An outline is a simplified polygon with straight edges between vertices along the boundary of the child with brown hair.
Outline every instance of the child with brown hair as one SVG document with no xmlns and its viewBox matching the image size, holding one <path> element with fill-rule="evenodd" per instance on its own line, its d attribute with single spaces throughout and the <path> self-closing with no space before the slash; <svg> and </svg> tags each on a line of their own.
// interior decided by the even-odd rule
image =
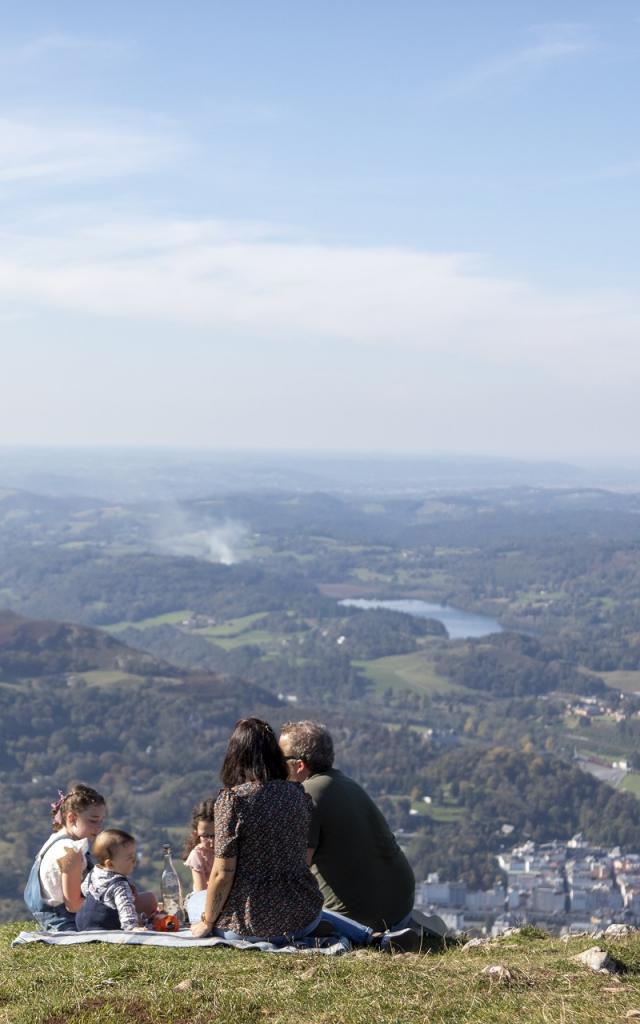
<svg viewBox="0 0 640 1024">
<path fill-rule="evenodd" d="M 191 869 L 194 892 L 206 890 L 215 855 L 214 850 L 214 799 L 207 799 L 194 807 L 192 815 L 191 831 L 185 845 L 183 856 L 185 865 Z"/>
<path fill-rule="evenodd" d="M 53 931 L 75 931 L 75 917 L 83 902 L 81 884 L 88 867 L 87 858 L 91 843 L 102 828 L 106 812 L 105 798 L 89 786 L 78 784 L 71 787 L 68 793 L 59 792 L 58 799 L 51 804 L 53 833 L 41 848 L 34 861 L 24 893 L 25 902 L 43 929 Z"/>
</svg>

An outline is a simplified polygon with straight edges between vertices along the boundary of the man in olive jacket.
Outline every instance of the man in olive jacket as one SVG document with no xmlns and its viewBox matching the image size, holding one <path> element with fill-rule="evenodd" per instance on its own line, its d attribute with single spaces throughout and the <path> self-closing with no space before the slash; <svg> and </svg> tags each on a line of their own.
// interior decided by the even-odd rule
<svg viewBox="0 0 640 1024">
<path fill-rule="evenodd" d="M 319 723 L 303 721 L 282 726 L 280 745 L 287 762 L 290 780 L 301 782 L 312 799 L 314 807 L 308 844 L 313 851 L 312 868 L 323 895 L 325 908 L 344 914 L 376 930 L 402 928 L 408 923 L 414 900 L 415 882 L 412 870 L 381 811 L 360 785 L 333 767 L 333 743 L 327 728 Z"/>
</svg>

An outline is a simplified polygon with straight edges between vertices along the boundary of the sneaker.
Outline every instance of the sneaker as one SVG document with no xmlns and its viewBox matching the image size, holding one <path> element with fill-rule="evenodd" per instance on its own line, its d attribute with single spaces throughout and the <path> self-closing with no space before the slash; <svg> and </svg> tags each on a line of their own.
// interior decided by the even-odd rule
<svg viewBox="0 0 640 1024">
<path fill-rule="evenodd" d="M 381 938 L 379 948 L 383 951 L 395 953 L 412 952 L 419 952 L 422 946 L 422 939 L 412 928 L 405 928 L 395 931 L 386 931 Z"/>
<path fill-rule="evenodd" d="M 448 930 L 446 925 L 442 918 L 435 914 L 429 915 L 416 908 L 414 908 L 411 914 L 411 919 L 410 926 L 419 933 L 421 932 L 444 938 L 448 936 Z"/>
</svg>

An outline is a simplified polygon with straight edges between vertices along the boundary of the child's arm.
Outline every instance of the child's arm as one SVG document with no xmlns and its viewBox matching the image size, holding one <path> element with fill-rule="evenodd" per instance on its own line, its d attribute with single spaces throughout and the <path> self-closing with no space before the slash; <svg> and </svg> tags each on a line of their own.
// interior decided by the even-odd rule
<svg viewBox="0 0 640 1024">
<path fill-rule="evenodd" d="M 192 867 L 191 869 L 193 889 L 194 892 L 205 890 L 208 884 L 208 877 L 206 873 L 198 869 Z"/>
<path fill-rule="evenodd" d="M 212 860 L 208 850 L 205 854 L 199 845 L 193 848 L 184 862 L 186 866 L 190 869 L 192 877 L 192 886 L 194 892 L 206 890 L 212 865 Z"/>
<path fill-rule="evenodd" d="M 65 847 L 64 855 L 56 861 L 61 872 L 61 883 L 65 908 L 72 913 L 78 912 L 85 900 L 81 891 L 82 874 L 85 862 L 82 852 L 73 847 Z"/>
<path fill-rule="evenodd" d="M 113 882 L 112 889 L 112 894 L 119 917 L 120 921 L 120 926 L 123 931 L 131 931 L 135 929 L 139 926 L 138 914 L 135 907 L 134 896 L 128 881 L 123 878 L 118 878 Z"/>
</svg>

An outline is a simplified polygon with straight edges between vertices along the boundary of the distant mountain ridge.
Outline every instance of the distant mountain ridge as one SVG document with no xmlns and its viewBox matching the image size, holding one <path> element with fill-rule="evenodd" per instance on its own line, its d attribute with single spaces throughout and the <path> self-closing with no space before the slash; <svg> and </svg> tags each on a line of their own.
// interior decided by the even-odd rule
<svg viewBox="0 0 640 1024">
<path fill-rule="evenodd" d="M 140 675 L 152 674 L 171 677 L 179 674 L 179 670 L 168 663 L 146 653 L 134 650 L 106 633 L 90 627 L 50 620 L 30 619 L 7 610 L 0 610 L 0 677 L 8 681 L 25 677 L 110 669 Z"/>
<path fill-rule="evenodd" d="M 128 676 L 154 677 L 170 684 L 173 680 L 180 685 L 216 699 L 232 698 L 252 706 L 256 704 L 275 705 L 278 701 L 271 692 L 257 685 L 209 671 L 188 671 L 156 656 L 130 647 L 100 629 L 51 620 L 30 619 L 7 610 L 0 610 L 0 682 L 14 682 L 28 678 L 40 678 L 100 671 L 116 671 Z"/>
<path fill-rule="evenodd" d="M 90 449 L 67 450 L 57 453 L 47 449 L 4 449 L 0 451 L 0 485 L 57 497 L 88 494 L 107 501 L 183 500 L 250 491 L 278 491 L 356 493 L 379 493 L 383 490 L 400 494 L 442 488 L 465 489 L 479 486 L 500 487 L 521 484 L 544 486 L 586 483 L 591 477 L 583 467 L 563 461 L 498 457 L 401 454 L 290 452 L 238 452 L 138 449 L 100 450 L 99 460 Z"/>
</svg>

